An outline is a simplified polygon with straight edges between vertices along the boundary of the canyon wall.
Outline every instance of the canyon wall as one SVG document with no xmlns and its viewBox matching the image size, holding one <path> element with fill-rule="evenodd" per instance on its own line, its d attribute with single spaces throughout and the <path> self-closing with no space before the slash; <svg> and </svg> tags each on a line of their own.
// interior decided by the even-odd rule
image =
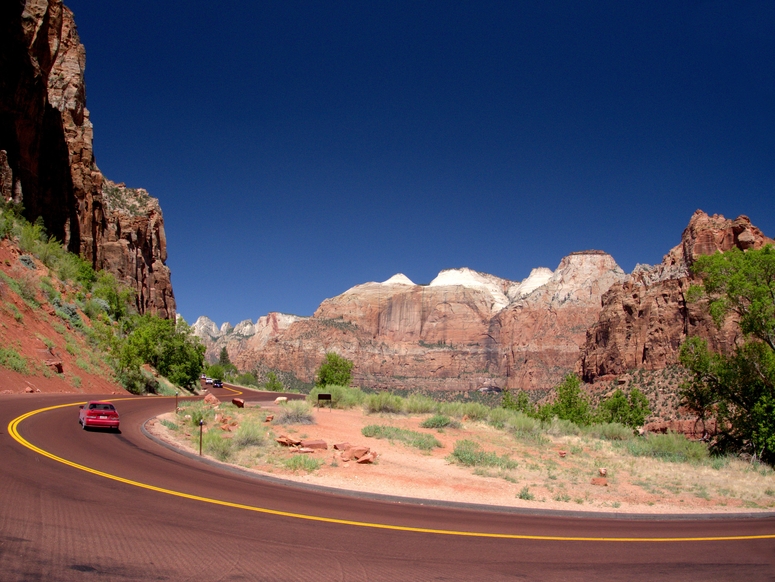
<svg viewBox="0 0 775 582">
<path fill-rule="evenodd" d="M 95 268 L 108 270 L 136 290 L 138 311 L 155 313 L 164 317 L 174 317 L 175 302 L 166 261 L 166 243 L 162 214 L 158 202 L 144 191 L 114 184 L 105 179 L 96 165 L 92 148 L 93 130 L 86 104 L 84 76 L 85 50 L 79 39 L 72 13 L 60 0 L 28 0 L 24 2 L 4 2 L 0 8 L 0 169 L 0 192 L 6 201 L 12 200 L 23 205 L 25 217 L 31 221 L 42 218 L 48 233 L 91 262 Z"/>
</svg>

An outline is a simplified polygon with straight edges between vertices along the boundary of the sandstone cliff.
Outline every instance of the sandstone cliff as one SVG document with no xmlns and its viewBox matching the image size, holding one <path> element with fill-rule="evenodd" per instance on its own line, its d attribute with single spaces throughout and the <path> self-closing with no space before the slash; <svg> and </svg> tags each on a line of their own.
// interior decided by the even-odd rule
<svg viewBox="0 0 775 582">
<path fill-rule="evenodd" d="M 573 367 L 589 326 L 597 320 L 602 292 L 625 276 L 609 255 L 594 250 L 565 257 L 555 272 L 541 267 L 520 283 L 465 269 L 444 270 L 428 285 L 417 285 L 399 273 L 382 283 L 373 282 L 359 285 L 323 302 L 312 317 L 303 319 L 274 313 L 260 319 L 251 335 L 251 321 L 219 330 L 213 321 L 202 317 L 192 326 L 208 347 L 208 357 L 213 361 L 224 345 L 239 369 L 268 368 L 291 373 L 306 383 L 313 381 L 315 371 L 329 350 L 355 361 L 354 382 L 363 387 L 441 390 L 473 390 L 490 386 L 533 389 L 548 389 Z"/>
<path fill-rule="evenodd" d="M 774 241 L 767 237 L 743 215 L 731 221 L 719 215 L 710 216 L 699 210 L 694 213 L 682 236 L 681 243 L 668 252 L 661 264 L 653 267 L 639 265 L 627 279 L 612 286 L 604 296 L 599 321 L 589 329 L 577 368 L 586 382 L 591 382 L 637 368 L 657 370 L 676 363 L 680 346 L 688 335 L 700 336 L 708 340 L 714 350 L 725 351 L 735 344 L 739 331 L 731 318 L 720 330 L 715 326 L 702 303 L 686 304 L 685 292 L 694 281 L 689 269 L 699 256 L 732 249 L 759 248 Z"/>
<path fill-rule="evenodd" d="M 84 78 L 85 50 L 79 39 L 71 11 L 58 0 L 29 0 L 20 2 L 4 2 L 0 8 L 0 168 L 0 191 L 5 199 L 23 203 L 25 216 L 32 221 L 41 216 L 48 232 L 65 243 L 69 249 L 92 261 L 94 268 L 110 270 L 137 291 L 137 307 L 140 312 L 153 312 L 165 317 L 174 317 L 175 303 L 166 262 L 166 242 L 162 217 L 158 202 L 143 191 L 118 186 L 105 180 L 96 165 L 92 148 L 93 130 L 86 107 Z"/>
</svg>

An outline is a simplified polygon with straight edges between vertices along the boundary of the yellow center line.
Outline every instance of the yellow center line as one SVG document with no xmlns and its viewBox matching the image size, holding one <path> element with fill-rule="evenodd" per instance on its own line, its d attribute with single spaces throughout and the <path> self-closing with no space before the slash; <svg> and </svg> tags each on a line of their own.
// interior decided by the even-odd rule
<svg viewBox="0 0 775 582">
<path fill-rule="evenodd" d="M 283 511 L 232 502 L 190 494 L 128 479 L 85 466 L 55 455 L 27 441 L 18 431 L 18 426 L 26 419 L 43 412 L 83 404 L 79 403 L 57 405 L 30 411 L 12 420 L 8 426 L 8 431 L 12 438 L 25 447 L 47 458 L 79 470 L 136 487 L 177 497 L 215 505 L 266 514 L 318 522 L 396 531 L 469 537 L 547 541 L 619 542 L 688 542 L 733 541 L 775 539 L 775 534 L 726 536 L 684 537 L 602 537 L 556 536 L 476 532 L 403 526 L 341 519 Z M 128 398 L 113 400 L 130 400 Z"/>
</svg>

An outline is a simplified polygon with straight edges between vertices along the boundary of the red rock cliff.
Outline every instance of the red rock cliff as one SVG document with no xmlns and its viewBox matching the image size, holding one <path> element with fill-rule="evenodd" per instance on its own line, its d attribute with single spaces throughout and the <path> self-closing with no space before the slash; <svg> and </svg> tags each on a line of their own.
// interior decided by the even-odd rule
<svg viewBox="0 0 775 582">
<path fill-rule="evenodd" d="M 729 220 L 719 215 L 709 216 L 698 209 L 694 214 L 683 233 L 681 242 L 665 256 L 662 263 L 654 267 L 638 266 L 626 280 L 613 286 L 603 297 L 599 320 L 589 329 L 577 368 L 586 382 L 591 382 L 603 376 L 616 375 L 635 368 L 656 370 L 677 362 L 680 345 L 688 335 L 704 337 L 715 351 L 725 351 L 735 344 L 739 330 L 730 318 L 721 329 L 717 328 L 701 303 L 687 304 L 684 295 L 690 284 L 698 282 L 690 275 L 689 268 L 699 256 L 726 251 L 736 247 L 741 249 L 758 248 L 774 241 L 767 237 L 744 216 Z"/>
<path fill-rule="evenodd" d="M 0 188 L 3 198 L 23 203 L 25 216 L 32 221 L 41 216 L 48 232 L 93 263 L 94 268 L 109 270 L 137 290 L 137 310 L 173 318 L 175 305 L 166 258 L 166 241 L 159 203 L 144 191 L 118 187 L 105 180 L 96 165 L 92 148 L 93 130 L 86 107 L 84 78 L 85 50 L 79 39 L 71 11 L 58 0 L 28 0 L 0 2 Z"/>
</svg>

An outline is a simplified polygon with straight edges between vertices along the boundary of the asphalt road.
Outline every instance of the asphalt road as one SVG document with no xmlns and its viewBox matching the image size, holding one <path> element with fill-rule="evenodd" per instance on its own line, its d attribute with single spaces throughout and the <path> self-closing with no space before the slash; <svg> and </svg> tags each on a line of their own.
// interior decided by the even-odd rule
<svg viewBox="0 0 775 582">
<path fill-rule="evenodd" d="M 775 517 L 666 519 L 634 519 L 492 511 L 454 505 L 430 506 L 370 497 L 335 494 L 254 477 L 174 452 L 144 435 L 141 426 L 149 417 L 174 408 L 174 399 L 136 397 L 115 402 L 121 414 L 121 433 L 80 430 L 76 405 L 39 412 L 17 423 L 8 424 L 28 411 L 86 400 L 75 395 L 0 395 L 0 580 L 306 580 L 314 581 L 409 580 L 724 580 L 775 580 Z M 741 536 L 773 536 L 757 539 L 695 539 Z M 31 450 L 13 438 L 14 433 L 40 450 Z"/>
</svg>

